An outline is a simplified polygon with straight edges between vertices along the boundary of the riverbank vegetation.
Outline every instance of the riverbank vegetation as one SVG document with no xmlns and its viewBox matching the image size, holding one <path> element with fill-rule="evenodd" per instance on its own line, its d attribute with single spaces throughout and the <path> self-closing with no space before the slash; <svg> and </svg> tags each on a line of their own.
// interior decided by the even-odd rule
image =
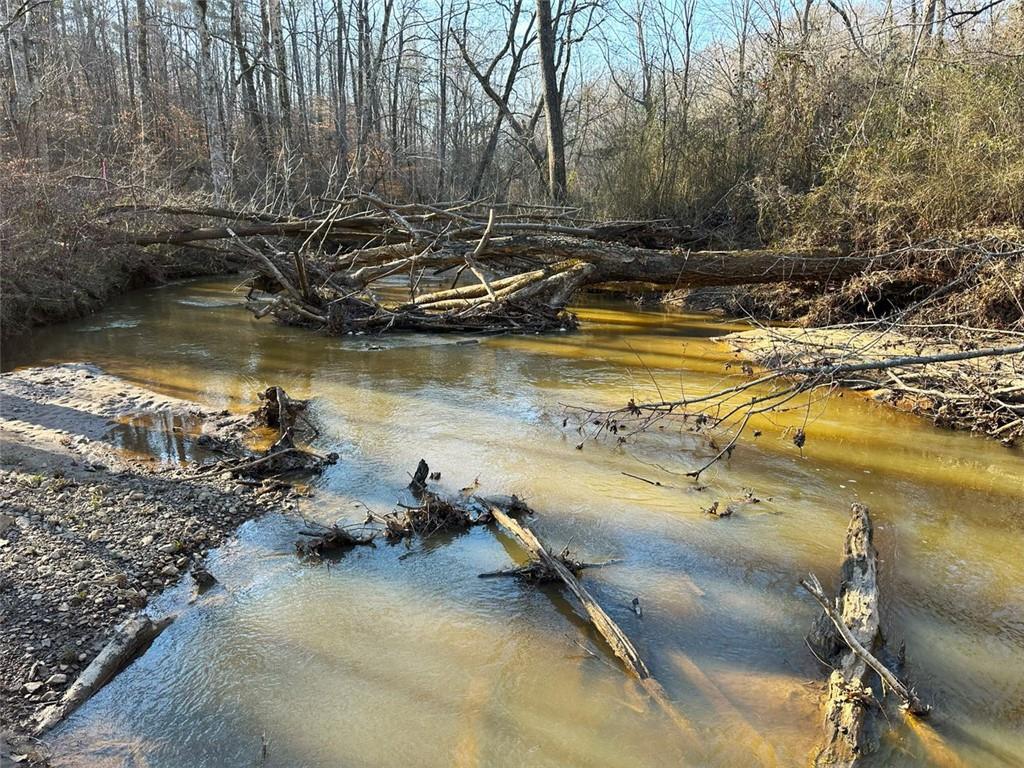
<svg viewBox="0 0 1024 768">
<path fill-rule="evenodd" d="M 163 3 L 76 6 L 11 1 L 5 7 L 4 213 L 0 229 L 4 253 L 4 327 L 71 314 L 93 304 L 80 296 L 107 292 L 97 281 L 118 287 L 148 278 L 182 256 L 181 248 L 162 248 L 160 256 L 97 243 L 97 230 L 111 223 L 100 211 L 116 203 L 212 203 L 281 217 L 331 210 L 326 199 L 363 191 L 396 201 L 483 200 L 568 204 L 580 217 L 600 219 L 668 218 L 705 246 L 825 246 L 892 256 L 884 274 L 838 288 L 828 303 L 809 301 L 806 290 L 757 294 L 748 306 L 788 316 L 809 312 L 815 322 L 890 312 L 982 261 L 970 297 L 947 307 L 954 318 L 1018 328 L 1024 271 L 1019 256 L 1024 205 L 1024 16 L 1018 3 L 804 4 L 802 8 L 743 0 L 721 4 L 645 2 L 463 5 L 389 0 L 193 3 L 183 23 Z M 203 249 L 182 254 L 200 270 L 224 254 Z"/>
</svg>

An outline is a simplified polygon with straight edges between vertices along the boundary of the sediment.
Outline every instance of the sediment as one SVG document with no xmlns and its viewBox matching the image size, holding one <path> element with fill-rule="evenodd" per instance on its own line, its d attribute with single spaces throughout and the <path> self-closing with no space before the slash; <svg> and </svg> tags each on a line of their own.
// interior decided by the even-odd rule
<svg viewBox="0 0 1024 768">
<path fill-rule="evenodd" d="M 108 641 L 118 623 L 144 609 L 155 596 L 200 569 L 205 555 L 231 535 L 242 522 L 270 511 L 294 511 L 294 492 L 287 489 L 261 494 L 225 473 L 198 477 L 194 467 L 125 454 L 111 442 L 110 429 L 117 419 L 174 414 L 196 423 L 195 433 L 184 438 L 202 445 L 242 449 L 246 420 L 223 412 L 212 413 L 197 404 L 161 396 L 81 363 L 20 370 L 0 376 L 0 691 L 0 752 L 32 754 L 26 738 L 33 724 L 33 716 L 60 697 Z"/>
</svg>

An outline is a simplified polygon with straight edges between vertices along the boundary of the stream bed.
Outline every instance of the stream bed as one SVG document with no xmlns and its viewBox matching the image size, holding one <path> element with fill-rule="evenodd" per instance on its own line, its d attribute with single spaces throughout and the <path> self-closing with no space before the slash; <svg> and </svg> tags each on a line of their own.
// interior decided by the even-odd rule
<svg viewBox="0 0 1024 768">
<path fill-rule="evenodd" d="M 620 562 L 584 573 L 583 582 L 629 636 L 703 743 L 704 755 L 687 754 L 671 721 L 648 702 L 560 589 L 476 576 L 524 559 L 514 541 L 483 526 L 460 535 L 359 549 L 328 563 L 301 562 L 293 552 L 301 520 L 273 515 L 249 522 L 209 560 L 221 587 L 186 610 L 143 656 L 47 738 L 58 766 L 232 767 L 237 766 L 664 766 L 806 765 L 821 735 L 820 695 L 827 675 L 803 641 L 817 606 L 796 584 L 810 570 L 834 590 L 851 501 L 870 506 L 879 550 L 883 629 L 892 648 L 906 642 L 908 677 L 934 709 L 931 737 L 896 721 L 877 758 L 878 766 L 1020 766 L 1024 729 L 1024 453 L 978 437 L 945 431 L 851 393 L 806 403 L 751 426 L 761 431 L 695 482 L 684 475 L 716 452 L 686 430 L 668 428 L 628 442 L 585 440 L 564 420 L 563 405 L 620 407 L 628 400 L 711 391 L 740 371 L 716 336 L 743 328 L 710 316 L 646 310 L 621 301 L 598 300 L 579 309 L 580 332 L 477 340 L 450 336 L 328 337 L 251 318 L 232 279 L 217 278 L 133 293 L 85 320 L 36 331 L 5 350 L 5 367 L 84 360 L 151 390 L 237 411 L 252 409 L 255 393 L 273 384 L 314 401 L 315 448 L 342 456 L 320 479 L 302 512 L 318 522 L 353 521 L 394 507 L 420 457 L 441 474 L 441 486 L 520 495 L 539 513 L 531 527 L 555 550 L 567 544 L 584 560 Z M 193 458 L 174 437 L 189 427 L 141 421 L 111 431 L 117 446 L 171 460 Z M 713 519 L 701 509 L 755 496 L 727 519 Z M 802 450 L 792 443 L 796 426 L 807 432 Z"/>
</svg>

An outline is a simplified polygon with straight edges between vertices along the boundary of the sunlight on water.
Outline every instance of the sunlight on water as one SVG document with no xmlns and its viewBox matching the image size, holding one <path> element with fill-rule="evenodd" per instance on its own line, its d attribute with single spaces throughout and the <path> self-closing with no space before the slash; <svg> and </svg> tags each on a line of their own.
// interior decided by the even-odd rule
<svg viewBox="0 0 1024 768">
<path fill-rule="evenodd" d="M 619 564 L 587 572 L 584 581 L 636 644 L 680 711 L 700 733 L 702 754 L 683 749 L 675 726 L 648 703 L 559 590 L 476 578 L 523 556 L 511 541 L 484 528 L 453 538 L 359 551 L 326 567 L 299 563 L 291 553 L 300 522 L 272 516 L 248 524 L 210 563 L 225 589 L 183 615 L 142 658 L 52 736 L 58 765 L 257 766 L 265 735 L 269 766 L 397 765 L 520 766 L 805 765 L 820 732 L 818 700 L 824 676 L 802 640 L 815 610 L 795 581 L 811 569 L 830 587 L 835 579 L 850 501 L 866 501 L 876 520 L 887 637 L 894 646 L 906 639 L 909 672 L 922 697 L 936 705 L 931 734 L 900 726 L 879 757 L 879 765 L 931 765 L 944 750 L 973 766 L 1012 765 L 1024 745 L 1024 563 L 1019 555 L 1024 518 L 1024 456 L 987 440 L 943 431 L 855 394 L 800 406 L 756 424 L 763 433 L 695 483 L 683 474 L 715 453 L 686 430 L 668 429 L 623 446 L 582 440 L 572 425 L 562 429 L 563 404 L 618 408 L 628 400 L 707 392 L 742 373 L 716 336 L 742 327 L 704 316 L 643 311 L 608 300 L 582 310 L 580 333 L 481 340 L 426 336 L 331 338 L 250 318 L 228 282 L 206 281 L 135 294 L 82 323 L 42 330 L 8 353 L 5 366 L 85 359 L 141 385 L 218 408 L 251 410 L 257 390 L 279 383 L 295 397 L 313 397 L 319 449 L 341 453 L 305 514 L 323 521 L 362 518 L 362 503 L 384 512 L 398 499 L 418 458 L 425 457 L 451 490 L 479 480 L 483 492 L 522 494 L 539 511 L 534 528 L 552 547 L 570 546 L 586 560 L 621 559 Z M 188 424 L 153 431 L 136 423 L 111 434 L 113 442 L 134 451 L 183 456 Z M 749 495 L 759 498 L 726 520 L 708 519 L 700 509 Z M 797 425 L 808 432 L 802 455 L 790 438 Z M 645 608 L 641 619 L 629 607 L 634 596 Z M 658 488 L 623 472 L 659 481 Z"/>
</svg>

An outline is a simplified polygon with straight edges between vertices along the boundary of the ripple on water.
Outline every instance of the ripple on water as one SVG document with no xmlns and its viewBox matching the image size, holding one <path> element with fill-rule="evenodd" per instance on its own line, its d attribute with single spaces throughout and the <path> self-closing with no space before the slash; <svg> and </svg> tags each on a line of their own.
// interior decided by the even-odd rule
<svg viewBox="0 0 1024 768">
<path fill-rule="evenodd" d="M 553 548 L 568 545 L 587 560 L 622 558 L 622 564 L 587 572 L 584 582 L 633 639 L 677 705 L 701 733 L 706 755 L 682 755 L 671 726 L 651 709 L 561 591 L 476 576 L 522 560 L 516 544 L 488 529 L 404 546 L 364 548 L 319 568 L 297 561 L 291 550 L 299 522 L 276 516 L 250 522 L 211 561 L 223 589 L 184 613 L 145 655 L 51 736 L 60 765 L 253 766 L 268 740 L 268 766 L 396 765 L 577 766 L 746 765 L 767 747 L 778 765 L 804 765 L 817 737 L 821 674 L 802 641 L 814 607 L 794 584 L 808 570 L 834 581 L 850 501 L 866 501 L 876 519 L 888 637 L 905 638 L 915 685 L 936 701 L 939 733 L 972 766 L 1006 765 L 1003 756 L 1024 752 L 1024 669 L 1019 666 L 1022 563 L 1022 454 L 880 409 L 856 395 L 795 409 L 758 425 L 763 434 L 702 477 L 699 491 L 684 473 L 713 452 L 685 429 L 668 429 L 632 445 L 582 440 L 571 424 L 562 431 L 560 403 L 615 407 L 637 398 L 706 392 L 736 374 L 729 355 L 709 337 L 736 328 L 698 315 L 674 316 L 603 301 L 584 311 L 579 334 L 489 339 L 467 346 L 444 337 L 330 337 L 253 320 L 229 293 L 235 282 L 207 281 L 126 298 L 117 315 L 145 326 L 75 336 L 69 329 L 47 329 L 30 351 L 40 360 L 85 359 L 159 391 L 239 410 L 251 408 L 253 393 L 273 382 L 297 397 L 314 397 L 319 450 L 341 450 L 345 458 L 325 474 L 307 515 L 319 521 L 354 520 L 394 505 L 419 458 L 426 458 L 450 490 L 481 480 L 482 492 L 519 493 L 539 511 L 533 527 Z M 885 765 L 924 766 L 931 760 L 919 736 L 900 730 Z M 720 521 L 707 518 L 700 508 L 741 498 L 748 490 L 764 500 Z M 159 451 L 168 431 L 161 424 L 157 440 L 144 432 L 137 449 Z M 806 425 L 808 440 L 802 453 L 790 441 L 793 425 Z M 660 481 L 661 488 L 624 476 L 623 471 Z M 629 609 L 635 595 L 645 607 L 642 619 Z"/>
</svg>

